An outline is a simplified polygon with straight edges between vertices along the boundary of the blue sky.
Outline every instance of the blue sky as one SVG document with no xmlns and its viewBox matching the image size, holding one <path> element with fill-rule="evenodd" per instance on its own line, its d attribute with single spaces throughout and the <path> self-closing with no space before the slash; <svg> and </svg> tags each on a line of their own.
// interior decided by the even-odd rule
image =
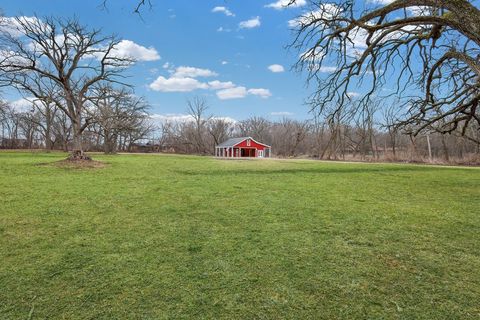
<svg viewBox="0 0 480 320">
<path fill-rule="evenodd" d="M 212 114 L 239 120 L 252 116 L 262 116 L 275 120 L 285 115 L 300 119 L 308 118 L 308 107 L 303 104 L 308 95 L 304 76 L 290 70 L 298 55 L 296 51 L 289 51 L 284 48 L 292 41 L 292 34 L 287 23 L 301 12 L 303 8 L 291 8 L 280 10 L 267 6 L 277 0 L 220 0 L 216 1 L 166 0 L 153 0 L 154 8 L 144 8 L 141 17 L 133 13 L 133 0 L 108 0 L 107 9 L 100 8 L 101 0 L 68 1 L 62 0 L 3 0 L 0 6 L 6 16 L 25 15 L 76 17 L 88 27 L 102 28 L 105 34 L 116 34 L 119 38 L 131 41 L 127 49 L 137 50 L 142 60 L 128 70 L 129 82 L 134 85 L 136 94 L 145 96 L 152 106 L 152 113 L 164 115 L 177 115 L 186 113 L 186 99 L 196 95 L 206 96 Z M 273 65 L 279 65 L 285 68 L 283 72 L 272 72 L 268 67 Z M 272 70 L 281 71 L 282 67 L 276 66 Z M 10 93 L 6 93 L 12 100 L 16 97 Z"/>
</svg>

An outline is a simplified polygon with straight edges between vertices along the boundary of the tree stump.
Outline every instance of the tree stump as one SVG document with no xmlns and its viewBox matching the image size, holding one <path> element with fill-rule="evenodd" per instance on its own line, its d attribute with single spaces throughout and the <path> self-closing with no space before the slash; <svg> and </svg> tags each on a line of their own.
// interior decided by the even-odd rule
<svg viewBox="0 0 480 320">
<path fill-rule="evenodd" d="M 72 152 L 67 159 L 67 160 L 72 161 L 92 161 L 92 158 L 87 155 L 81 150 L 74 150 Z"/>
</svg>

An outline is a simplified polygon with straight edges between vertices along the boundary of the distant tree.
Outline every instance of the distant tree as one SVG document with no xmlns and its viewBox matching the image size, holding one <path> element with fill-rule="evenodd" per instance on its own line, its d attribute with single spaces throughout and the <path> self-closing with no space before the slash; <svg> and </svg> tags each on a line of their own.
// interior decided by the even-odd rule
<svg viewBox="0 0 480 320">
<path fill-rule="evenodd" d="M 13 21 L 2 19 L 3 24 L 10 23 L 9 27 L 0 36 L 0 47 L 2 54 L 0 61 L 0 86 L 13 86 L 24 93 L 29 94 L 49 105 L 53 104 L 67 116 L 71 122 L 73 131 L 73 149 L 70 159 L 90 159 L 84 153 L 82 143 L 82 134 L 89 125 L 92 119 L 85 116 L 85 109 L 89 100 L 89 96 L 96 86 L 103 83 L 123 83 L 122 71 L 134 61 L 128 57 L 120 56 L 114 47 L 120 42 L 114 36 L 102 36 L 100 30 L 89 29 L 82 25 L 76 19 L 36 18 L 16 17 Z"/>
<path fill-rule="evenodd" d="M 308 133 L 311 128 L 311 124 L 307 121 L 298 121 L 287 118 L 283 118 L 280 122 L 272 123 L 271 133 L 272 139 L 272 146 L 276 153 L 279 155 L 292 157 L 297 155 L 299 152 L 299 148 L 305 140 Z"/>
<path fill-rule="evenodd" d="M 245 120 L 239 121 L 238 125 L 241 136 L 250 136 L 255 139 L 264 143 L 270 144 L 272 139 L 271 140 L 270 131 L 271 123 L 267 119 L 260 117 L 252 117 Z"/>
<path fill-rule="evenodd" d="M 40 122 L 39 118 L 42 116 L 34 109 L 29 110 L 21 113 L 19 113 L 19 129 L 21 130 L 21 134 L 25 139 L 26 147 L 31 150 L 35 146 L 39 146 L 35 143 L 39 140 L 38 136 L 40 132 L 38 123 Z"/>
<path fill-rule="evenodd" d="M 54 135 L 54 125 L 57 113 L 59 109 L 57 108 L 55 104 L 51 103 L 46 103 L 46 101 L 41 101 L 34 104 L 34 108 L 35 107 L 40 117 L 33 118 L 38 120 L 37 124 L 41 131 L 41 133 L 45 140 L 45 147 L 47 150 L 53 150 L 55 142 Z"/>
<path fill-rule="evenodd" d="M 365 2 L 364 9 L 359 1 L 345 0 L 335 2 L 311 0 L 312 11 L 302 15 L 292 22 L 296 29 L 296 36 L 292 46 L 302 53 L 296 65 L 299 70 L 306 70 L 309 75 L 308 79 L 318 84 L 311 101 L 312 106 L 331 120 L 342 110 L 352 105 L 350 93 L 361 83 L 364 93 L 355 106 L 355 112 L 369 105 L 375 96 L 394 96 L 399 98 L 398 108 L 408 111 L 396 122 L 415 135 L 426 128 L 434 127 L 438 132 L 449 133 L 461 128 L 461 134 L 467 134 L 467 128 L 474 123 L 480 124 L 479 103 L 480 97 L 480 11 L 471 0 L 402 0 Z M 381 91 L 386 85 L 395 87 L 393 91 L 386 95 Z"/>
<path fill-rule="evenodd" d="M 56 112 L 54 118 L 52 129 L 54 140 L 54 145 L 60 144 L 63 151 L 68 152 L 69 148 L 69 142 L 71 141 L 72 131 L 72 124 L 70 120 L 65 113 L 61 112 Z"/>
<path fill-rule="evenodd" d="M 0 148 L 4 148 L 5 146 L 5 141 L 7 129 L 8 121 L 8 104 L 4 101 L 0 99 L 0 124 L 1 128 L 0 135 Z"/>
<path fill-rule="evenodd" d="M 398 111 L 394 104 L 383 108 L 382 112 L 383 118 L 383 125 L 387 130 L 392 150 L 393 159 L 396 157 L 396 153 L 398 134 L 398 129 L 395 125 L 398 118 Z"/>
<path fill-rule="evenodd" d="M 118 148 L 118 140 L 122 136 L 131 144 L 140 139 L 143 139 L 149 132 L 151 127 L 148 122 L 148 105 L 143 98 L 134 96 L 127 88 L 116 89 L 110 86 L 100 86 L 94 91 L 95 95 L 90 98 L 93 105 L 90 112 L 87 111 L 92 119 L 92 123 L 96 124 L 97 130 L 94 132 L 103 138 L 103 147 L 106 154 L 116 153 Z"/>
<path fill-rule="evenodd" d="M 191 99 L 187 100 L 187 108 L 188 114 L 192 117 L 194 126 L 193 141 L 194 146 L 197 153 L 207 153 L 208 151 L 205 144 L 204 137 L 207 131 L 207 124 L 211 117 L 205 114 L 208 109 L 208 105 L 206 99 L 202 97 L 196 96 Z"/>
<path fill-rule="evenodd" d="M 22 119 L 22 113 L 18 111 L 10 104 L 3 102 L 0 105 L 1 136 L 2 139 L 1 144 L 1 148 L 11 148 L 13 149 L 22 147 L 19 142 L 20 140 L 21 126 L 20 126 Z"/>
<path fill-rule="evenodd" d="M 46 100 L 34 99 L 30 101 L 31 105 L 30 112 L 25 113 L 24 121 L 28 122 L 28 126 L 29 125 L 35 126 L 37 130 L 43 138 L 45 143 L 45 147 L 47 152 L 53 149 L 55 144 L 54 133 L 54 124 L 56 117 L 57 111 L 59 110 L 54 103 L 49 102 Z"/>
<path fill-rule="evenodd" d="M 214 146 L 219 144 L 228 139 L 232 135 L 234 128 L 231 122 L 225 119 L 219 118 L 213 118 L 208 121 L 208 131 L 213 139 L 213 144 L 212 149 L 213 151 Z"/>
</svg>

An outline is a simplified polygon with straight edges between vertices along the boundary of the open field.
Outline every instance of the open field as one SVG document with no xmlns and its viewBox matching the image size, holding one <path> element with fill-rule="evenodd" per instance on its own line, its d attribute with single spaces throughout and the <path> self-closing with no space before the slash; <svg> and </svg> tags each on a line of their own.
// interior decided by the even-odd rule
<svg viewBox="0 0 480 320">
<path fill-rule="evenodd" d="M 190 156 L 121 155 L 94 157 L 109 163 L 105 168 L 71 169 L 39 164 L 61 160 L 66 154 L 47 154 L 2 152 L 0 158 L 0 319 L 112 319 L 204 318 L 247 319 L 478 319 L 480 315 L 480 168 L 444 168 L 408 165 L 324 163 L 309 161 L 226 161 Z"/>
</svg>

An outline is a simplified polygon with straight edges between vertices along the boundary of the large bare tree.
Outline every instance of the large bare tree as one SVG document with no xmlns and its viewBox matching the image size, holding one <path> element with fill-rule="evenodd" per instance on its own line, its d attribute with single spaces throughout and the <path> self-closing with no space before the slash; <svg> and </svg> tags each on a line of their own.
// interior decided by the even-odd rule
<svg viewBox="0 0 480 320">
<path fill-rule="evenodd" d="M 427 128 L 444 133 L 457 132 L 466 136 L 472 124 L 480 124 L 479 102 L 480 98 L 480 10 L 469 0 L 412 0 L 366 1 L 343 0 L 335 3 L 324 1 L 312 0 L 310 11 L 291 21 L 291 25 L 296 29 L 296 36 L 292 46 L 301 52 L 297 68 L 308 72 L 308 80 L 317 84 L 311 103 L 314 109 L 332 119 L 342 110 L 349 108 L 348 112 L 356 112 L 368 105 L 378 97 L 395 97 L 399 109 L 405 112 L 396 122 L 416 134 Z M 351 103 L 351 91 L 360 90 L 361 96 L 356 103 Z M 474 140 L 476 135 L 469 135 Z"/>
<path fill-rule="evenodd" d="M 0 86 L 13 86 L 23 92 L 31 95 L 47 104 L 53 104 L 67 115 L 71 122 L 73 129 L 73 151 L 70 158 L 74 160 L 89 158 L 84 153 L 82 145 L 82 134 L 90 122 L 90 118 L 85 117 L 85 109 L 89 99 L 90 92 L 101 83 L 123 83 L 122 71 L 134 61 L 130 57 L 121 56 L 115 49 L 120 40 L 112 36 L 103 36 L 99 30 L 90 29 L 80 24 L 76 19 L 38 18 L 19 17 L 14 19 L 5 18 L 0 22 L 9 26 L 0 35 Z"/>
</svg>

